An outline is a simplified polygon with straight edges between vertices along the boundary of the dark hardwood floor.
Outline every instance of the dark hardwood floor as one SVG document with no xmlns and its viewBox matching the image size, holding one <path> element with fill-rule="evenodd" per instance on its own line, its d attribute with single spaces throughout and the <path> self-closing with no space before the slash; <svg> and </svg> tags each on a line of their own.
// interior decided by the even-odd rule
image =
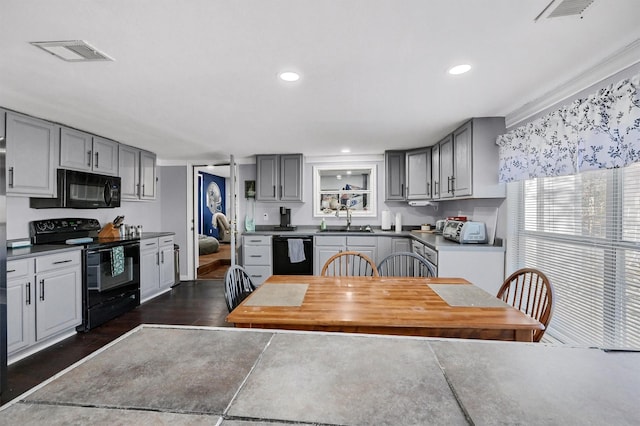
<svg viewBox="0 0 640 426">
<path fill-rule="evenodd" d="M 200 280 L 196 281 L 183 281 L 168 292 L 145 303 L 127 313 L 85 333 L 79 333 L 31 356 L 8 366 L 8 390 L 1 395 L 0 404 L 6 403 L 112 341 L 141 324 L 162 324 L 216 326 L 233 326 L 225 322 L 225 318 L 228 313 L 224 299 L 224 285 L 222 280 Z"/>
</svg>

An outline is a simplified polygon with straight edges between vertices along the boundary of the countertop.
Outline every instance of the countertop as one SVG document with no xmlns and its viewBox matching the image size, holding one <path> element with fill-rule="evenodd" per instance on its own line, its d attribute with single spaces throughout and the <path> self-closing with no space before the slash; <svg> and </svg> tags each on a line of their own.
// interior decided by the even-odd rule
<svg viewBox="0 0 640 426">
<path fill-rule="evenodd" d="M 640 377 L 640 353 L 606 352 L 594 349 L 527 343 L 310 332 L 143 325 L 5 406 L 0 414 L 2 424 L 71 424 L 81 422 L 87 424 L 175 424 L 274 425 L 297 424 L 352 425 L 508 425 L 521 424 L 544 425 L 637 425 L 639 417 L 637 406 Z"/>
<path fill-rule="evenodd" d="M 53 252 L 62 252 L 67 251 L 80 250 L 84 248 L 86 244 L 79 244 L 75 245 L 71 244 L 45 244 L 41 245 L 33 245 L 25 247 L 15 248 L 7 248 L 7 260 L 16 260 L 22 258 L 40 255 L 49 254 Z M 136 241 L 166 236 L 176 234 L 172 232 L 144 232 L 141 237 L 132 238 L 130 237 L 106 238 L 95 238 L 92 244 L 99 243 L 110 243 L 119 241 L 123 242 Z"/>
<path fill-rule="evenodd" d="M 409 238 L 421 242 L 435 250 L 441 251 L 445 250 L 450 251 L 494 251 L 505 252 L 505 247 L 501 245 L 477 244 L 460 244 L 446 239 L 438 234 L 423 232 L 417 229 L 405 228 L 400 233 L 393 230 L 383 230 L 377 227 L 372 227 L 372 232 L 326 231 L 320 231 L 319 226 L 297 226 L 296 230 L 292 231 L 278 231 L 258 228 L 252 232 L 244 232 L 243 235 L 263 235 L 299 237 L 306 236 L 371 236 L 402 237 Z"/>
</svg>

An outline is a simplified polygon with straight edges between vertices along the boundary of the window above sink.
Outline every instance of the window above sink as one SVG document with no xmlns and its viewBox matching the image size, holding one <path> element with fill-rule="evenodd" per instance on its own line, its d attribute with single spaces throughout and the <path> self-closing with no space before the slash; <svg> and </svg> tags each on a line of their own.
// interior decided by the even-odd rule
<svg viewBox="0 0 640 426">
<path fill-rule="evenodd" d="M 313 173 L 314 196 L 313 201 L 313 217 L 326 217 L 335 216 L 338 210 L 340 217 L 346 217 L 348 209 L 352 217 L 375 217 L 377 212 L 376 199 L 376 191 L 377 185 L 375 164 L 364 164 L 352 165 L 339 164 L 331 165 L 314 166 Z"/>
</svg>

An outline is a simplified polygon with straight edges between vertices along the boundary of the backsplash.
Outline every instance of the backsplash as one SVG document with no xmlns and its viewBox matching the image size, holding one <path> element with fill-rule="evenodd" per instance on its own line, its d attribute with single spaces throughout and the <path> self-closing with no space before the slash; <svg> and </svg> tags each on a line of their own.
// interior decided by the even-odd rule
<svg viewBox="0 0 640 426">
<path fill-rule="evenodd" d="M 30 221 L 54 218 L 72 217 L 83 218 L 96 218 L 102 226 L 111 221 L 118 215 L 125 215 L 125 224 L 142 225 L 145 232 L 161 232 L 161 217 L 159 209 L 160 205 L 159 200 L 144 202 L 122 201 L 120 208 L 106 209 L 33 209 L 29 207 L 29 197 L 14 197 L 8 196 L 7 201 L 7 239 L 29 238 L 29 230 L 28 225 Z"/>
</svg>

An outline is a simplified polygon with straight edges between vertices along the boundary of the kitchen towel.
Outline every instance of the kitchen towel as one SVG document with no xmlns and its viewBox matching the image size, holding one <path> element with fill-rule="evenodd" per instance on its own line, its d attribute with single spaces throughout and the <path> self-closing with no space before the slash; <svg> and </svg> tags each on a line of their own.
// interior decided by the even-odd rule
<svg viewBox="0 0 640 426">
<path fill-rule="evenodd" d="M 296 239 L 288 238 L 288 252 L 289 258 L 291 263 L 298 263 L 302 262 L 306 260 L 304 250 L 304 245 L 302 239 Z"/>
<path fill-rule="evenodd" d="M 124 246 L 116 246 L 111 249 L 111 273 L 114 277 L 123 273 L 125 269 L 125 265 Z"/>
</svg>

